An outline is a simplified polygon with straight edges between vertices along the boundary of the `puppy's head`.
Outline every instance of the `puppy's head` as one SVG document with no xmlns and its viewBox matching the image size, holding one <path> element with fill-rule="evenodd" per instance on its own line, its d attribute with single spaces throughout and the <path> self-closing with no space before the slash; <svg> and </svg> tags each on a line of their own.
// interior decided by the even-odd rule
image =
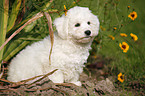
<svg viewBox="0 0 145 96">
<path fill-rule="evenodd" d="M 62 17 L 55 19 L 54 24 L 55 25 L 58 32 L 58 34 L 62 39 L 66 39 L 70 38 L 77 42 L 82 43 L 87 43 L 91 41 L 92 41 L 93 38 L 97 35 L 98 35 L 99 27 L 99 21 L 97 17 L 98 16 L 93 15 L 89 9 L 85 7 L 81 7 L 75 6 L 77 7 L 74 7 L 69 10 L 68 11 L 66 16 L 64 15 L 62 15 Z"/>
</svg>

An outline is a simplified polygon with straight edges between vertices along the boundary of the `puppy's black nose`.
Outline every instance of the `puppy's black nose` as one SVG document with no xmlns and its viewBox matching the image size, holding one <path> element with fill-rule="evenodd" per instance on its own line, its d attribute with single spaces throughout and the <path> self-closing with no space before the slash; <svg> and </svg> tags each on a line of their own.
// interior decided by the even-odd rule
<svg viewBox="0 0 145 96">
<path fill-rule="evenodd" d="M 85 34 L 89 36 L 91 33 L 91 31 L 90 30 L 86 30 L 85 33 Z"/>
</svg>

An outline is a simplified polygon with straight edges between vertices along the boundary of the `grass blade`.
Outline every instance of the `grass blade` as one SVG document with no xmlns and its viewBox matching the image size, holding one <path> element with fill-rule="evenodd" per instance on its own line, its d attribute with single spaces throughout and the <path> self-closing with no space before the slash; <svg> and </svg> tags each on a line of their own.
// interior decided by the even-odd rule
<svg viewBox="0 0 145 96">
<path fill-rule="evenodd" d="M 13 50 L 10 50 L 11 52 L 9 54 L 5 54 L 3 58 L 4 61 L 7 61 L 11 58 L 23 48 L 28 44 L 31 42 L 28 41 L 23 41 L 20 45 L 15 48 L 14 51 L 12 47 L 11 49 Z M 15 47 L 15 46 L 14 45 L 14 47 Z"/>
<path fill-rule="evenodd" d="M 0 47 L 5 41 L 5 40 L 7 29 L 8 13 L 9 7 L 9 0 L 0 0 L 0 6 L 2 6 L 2 10 L 0 12 Z M 0 61 L 2 60 L 3 56 L 4 49 L 0 50 Z M 1 69 L 1 62 L 0 63 L 0 71 Z"/>
<path fill-rule="evenodd" d="M 13 27 L 15 24 L 15 22 L 17 18 L 17 16 L 19 12 L 21 4 L 21 0 L 15 0 L 15 1 L 12 7 L 12 11 L 10 15 L 9 16 L 8 24 L 7 31 L 10 31 Z"/>
</svg>

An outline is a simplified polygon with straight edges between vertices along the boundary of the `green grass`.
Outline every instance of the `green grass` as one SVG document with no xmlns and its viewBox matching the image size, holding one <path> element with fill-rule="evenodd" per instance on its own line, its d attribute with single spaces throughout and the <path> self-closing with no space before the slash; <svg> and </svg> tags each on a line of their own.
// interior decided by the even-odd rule
<svg viewBox="0 0 145 96">
<path fill-rule="evenodd" d="M 89 1 L 85 0 L 80 0 L 80 5 L 89 7 L 93 12 L 93 13 L 98 15 L 101 24 L 100 25 L 104 28 L 100 29 L 100 33 L 97 39 L 98 41 L 99 39 L 100 44 L 95 44 L 94 42 L 93 48 L 92 53 L 96 55 L 101 55 L 106 58 L 113 58 L 112 62 L 107 65 L 111 67 L 112 74 L 114 72 L 115 72 L 114 75 L 116 75 L 121 72 L 125 74 L 126 80 L 125 82 L 129 81 L 139 81 L 143 79 L 145 75 L 144 68 L 144 62 L 145 64 L 144 55 L 145 51 L 144 48 L 145 40 L 144 42 L 145 31 L 144 33 L 145 28 L 144 26 L 145 20 L 143 15 L 145 14 L 144 9 L 145 9 L 143 6 L 145 1 L 141 0 L 138 1 L 136 0 L 93 0 Z M 129 46 L 129 51 L 128 49 L 127 53 L 123 53 L 118 44 L 123 42 L 127 42 Z M 132 22 L 132 21 L 128 16 L 133 10 L 137 13 L 138 17 Z M 135 42 L 131 39 L 130 33 L 133 33 L 137 35 L 139 39 Z M 122 37 L 121 38 L 120 33 L 125 33 L 129 36 L 125 37 Z M 111 40 L 107 35 L 111 35 L 115 37 L 115 40 Z M 118 28 L 116 29 L 118 30 L 113 30 L 114 27 Z M 129 10 L 128 6 L 130 6 Z M 116 71 L 112 71 L 115 70 L 117 70 Z"/>
<path fill-rule="evenodd" d="M 115 68 L 117 68 L 119 72 L 115 74 L 117 74 L 120 72 L 124 73 L 126 76 L 126 78 L 128 81 L 141 80 L 143 79 L 145 74 L 144 69 L 144 62 L 145 64 L 144 55 L 145 52 L 144 47 L 144 43 L 145 45 L 144 38 L 145 34 L 144 32 L 145 28 L 144 27 L 143 28 L 145 19 L 143 17 L 144 12 L 140 10 L 143 10 L 143 5 L 140 4 L 143 4 L 139 1 L 134 2 L 132 1 L 128 1 L 120 0 L 118 4 L 116 14 L 114 14 L 115 16 L 109 16 L 114 18 L 108 23 L 111 23 L 113 29 L 113 25 L 117 27 L 119 30 L 120 25 L 118 25 L 119 23 L 125 25 L 119 31 L 117 30 L 113 32 L 113 30 L 106 31 L 103 31 L 101 35 L 107 34 L 107 35 L 111 34 L 111 35 L 115 36 L 115 40 L 109 40 L 106 38 L 103 40 L 101 41 L 103 42 L 102 46 L 103 46 L 101 50 L 97 53 L 108 57 L 108 56 L 114 59 L 111 63 L 112 69 Z M 126 42 L 128 43 L 130 47 L 127 53 L 123 53 L 118 46 L 120 42 Z M 137 12 L 138 16 L 136 20 L 128 24 L 128 22 L 130 22 L 129 18 L 127 17 L 129 13 L 133 11 L 134 10 Z M 137 40 L 139 41 L 134 42 L 130 36 L 129 37 L 130 33 L 133 33 L 137 35 L 139 39 Z M 120 38 L 119 33 L 125 33 L 129 36 L 127 37 L 121 37 Z M 105 24 L 102 24 L 102 26 L 105 25 L 106 30 L 107 30 L 108 26 Z M 129 10 L 128 10 L 127 6 L 131 6 Z M 120 22 L 116 23 L 117 19 Z M 117 18 L 114 17 L 118 16 L 117 17 Z M 113 15 L 113 14 L 109 14 L 112 15 Z M 125 21 L 123 20 L 126 19 Z M 106 21 L 107 23 L 107 20 Z"/>
<path fill-rule="evenodd" d="M 110 70 L 108 70 L 109 73 L 117 77 L 117 76 L 120 72 L 124 74 L 125 76 L 125 80 L 124 82 L 126 86 L 130 84 L 130 83 L 137 82 L 141 84 L 144 84 L 145 72 L 145 68 L 144 66 L 145 62 L 144 57 L 145 59 L 145 52 L 144 48 L 145 40 L 144 38 L 145 34 L 145 26 L 144 28 L 145 22 L 145 17 L 144 19 L 145 13 L 144 9 L 145 11 L 144 5 L 145 1 L 141 0 L 90 0 L 93 2 L 89 5 L 91 3 L 82 3 L 79 5 L 88 6 L 93 10 L 93 13 L 97 14 L 100 20 L 100 24 L 103 28 L 100 31 L 100 33 L 96 40 L 99 40 L 97 45 L 95 41 L 93 44 L 93 50 L 90 52 L 97 56 L 101 56 L 105 59 L 106 58 L 110 58 L 111 62 L 106 63 L 106 64 Z M 118 44 L 123 42 L 127 42 L 129 46 L 129 51 L 128 49 L 127 53 L 123 53 Z M 133 11 L 137 12 L 138 17 L 132 22 L 132 20 L 127 16 Z M 131 38 L 130 33 L 136 34 L 138 36 L 138 40 L 136 42 Z M 121 38 L 120 33 L 125 33 L 129 36 L 125 37 L 122 37 Z M 111 35 L 115 37 L 115 40 L 111 40 L 107 35 Z M 87 2 L 87 0 L 82 0 L 82 2 Z M 118 28 L 116 29 L 118 30 L 113 30 L 114 27 Z M 98 4 L 100 6 L 94 6 Z M 124 25 L 122 27 L 121 23 L 122 24 Z M 129 10 L 128 6 L 130 6 Z M 91 6 L 91 5 L 95 5 L 93 6 Z"/>
</svg>

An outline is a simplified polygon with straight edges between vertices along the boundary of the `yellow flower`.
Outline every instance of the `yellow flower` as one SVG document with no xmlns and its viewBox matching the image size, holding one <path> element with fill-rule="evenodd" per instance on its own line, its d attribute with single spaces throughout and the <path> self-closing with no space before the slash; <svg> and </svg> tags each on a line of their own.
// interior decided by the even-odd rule
<svg viewBox="0 0 145 96">
<path fill-rule="evenodd" d="M 67 14 L 67 10 L 65 4 L 64 7 L 65 17 Z"/>
<path fill-rule="evenodd" d="M 113 40 L 116 40 L 114 39 L 116 38 L 111 35 L 107 36 L 109 37 Z"/>
<path fill-rule="evenodd" d="M 128 6 L 128 10 L 130 7 L 131 6 Z"/>
<path fill-rule="evenodd" d="M 114 31 L 115 30 L 118 28 L 114 27 Z"/>
<path fill-rule="evenodd" d="M 125 54 L 129 49 L 129 45 L 125 42 L 122 42 L 122 44 L 120 43 L 119 45 L 121 49 L 121 51 L 122 49 Z"/>
<path fill-rule="evenodd" d="M 122 83 L 123 83 L 125 79 L 124 80 L 124 75 L 121 74 L 123 73 L 119 73 L 118 76 L 118 80 Z"/>
<path fill-rule="evenodd" d="M 73 4 L 77 3 L 75 2 L 74 0 Z"/>
<path fill-rule="evenodd" d="M 123 33 L 120 33 L 120 36 L 125 37 L 127 37 L 127 34 Z"/>
<path fill-rule="evenodd" d="M 107 30 L 101 26 L 100 27 L 102 31 L 103 31 Z"/>
<path fill-rule="evenodd" d="M 135 34 L 131 33 L 130 36 L 134 39 L 132 40 L 137 41 L 138 39 L 138 38 Z"/>
<path fill-rule="evenodd" d="M 137 17 L 137 13 L 134 11 L 132 12 L 127 16 L 130 18 L 132 18 L 130 19 L 134 21 Z"/>
</svg>

